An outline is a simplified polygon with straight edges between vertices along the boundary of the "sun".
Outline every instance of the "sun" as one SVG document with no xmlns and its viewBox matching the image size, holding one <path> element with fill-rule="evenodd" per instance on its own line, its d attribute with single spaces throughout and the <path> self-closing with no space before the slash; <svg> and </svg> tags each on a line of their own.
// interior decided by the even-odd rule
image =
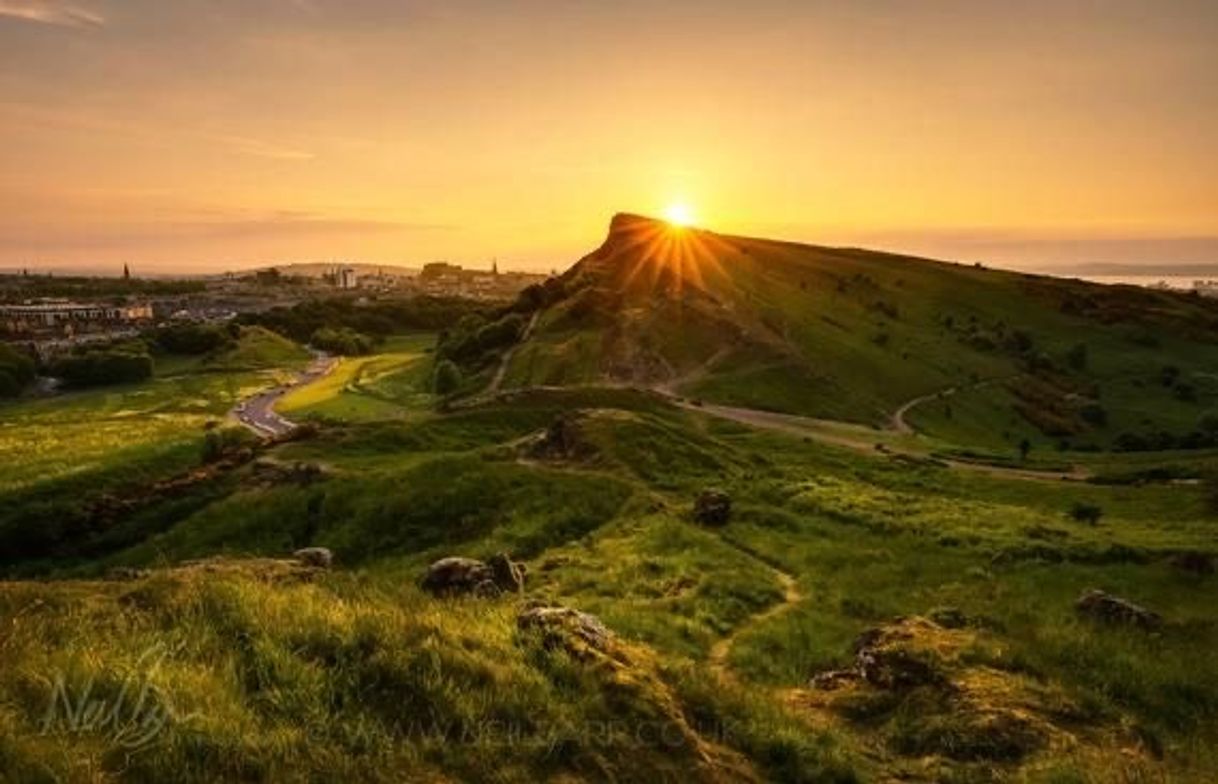
<svg viewBox="0 0 1218 784">
<path fill-rule="evenodd" d="M 666 207 L 664 211 L 664 217 L 671 224 L 678 227 L 687 227 L 692 225 L 696 219 L 695 215 L 691 207 L 687 203 L 681 202 L 675 202 Z"/>
</svg>

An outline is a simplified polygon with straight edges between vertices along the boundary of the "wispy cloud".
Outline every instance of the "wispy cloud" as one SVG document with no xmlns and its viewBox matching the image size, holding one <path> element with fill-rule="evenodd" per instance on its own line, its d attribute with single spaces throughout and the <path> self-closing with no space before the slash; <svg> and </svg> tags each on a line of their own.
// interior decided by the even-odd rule
<svg viewBox="0 0 1218 784">
<path fill-rule="evenodd" d="M 74 3 L 57 0 L 0 0 L 0 16 L 30 22 L 51 25 L 71 27 L 99 27 L 105 25 L 105 18 L 100 14 Z"/>
</svg>

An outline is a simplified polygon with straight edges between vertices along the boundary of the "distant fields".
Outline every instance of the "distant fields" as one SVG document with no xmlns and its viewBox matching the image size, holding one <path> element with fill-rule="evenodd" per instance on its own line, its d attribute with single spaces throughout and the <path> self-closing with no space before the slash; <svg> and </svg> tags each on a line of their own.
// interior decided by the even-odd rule
<svg viewBox="0 0 1218 784">
<path fill-rule="evenodd" d="M 154 464 L 165 455 L 189 453 L 191 460 L 196 456 L 206 423 L 221 421 L 238 401 L 304 364 L 308 352 L 257 327 L 248 331 L 233 350 L 206 359 L 174 357 L 160 359 L 156 377 L 144 384 L 73 392 L 48 398 L 0 404 L 0 492 L 16 490 L 40 483 L 132 463 Z"/>
</svg>

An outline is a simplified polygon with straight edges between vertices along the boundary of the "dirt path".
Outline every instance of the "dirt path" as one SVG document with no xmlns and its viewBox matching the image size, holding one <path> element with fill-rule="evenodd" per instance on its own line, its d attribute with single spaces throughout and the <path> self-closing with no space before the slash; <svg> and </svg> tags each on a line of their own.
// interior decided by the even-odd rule
<svg viewBox="0 0 1218 784">
<path fill-rule="evenodd" d="M 1046 471 L 1002 466 L 934 456 L 928 447 L 877 445 L 876 432 L 864 426 L 794 415 L 705 403 L 698 405 L 679 399 L 672 399 L 680 407 L 759 428 L 806 438 L 817 442 L 849 449 L 860 453 L 898 455 L 924 460 L 932 459 L 947 467 L 1002 478 L 1030 481 L 1083 481 L 1091 475 L 1080 467 L 1073 467 L 1068 471 Z"/>
<path fill-rule="evenodd" d="M 948 398 L 963 390 L 970 390 L 979 389 L 1016 378 L 1019 374 L 1009 376 L 987 379 L 963 386 L 951 386 L 935 392 L 913 398 L 902 405 L 894 412 L 890 419 L 890 429 L 905 435 L 912 435 L 917 432 L 905 419 L 911 410 L 930 401 Z"/>
<path fill-rule="evenodd" d="M 518 347 L 527 341 L 534 329 L 543 310 L 537 309 L 532 315 L 518 341 L 505 351 L 493 377 L 482 395 L 487 396 L 492 396 L 498 392 L 501 386 L 510 362 Z"/>
<path fill-rule="evenodd" d="M 732 649 L 740 636 L 789 611 L 803 601 L 804 597 L 798 587 L 795 577 L 788 573 L 770 565 L 770 569 L 780 584 L 783 592 L 782 601 L 767 608 L 736 627 L 726 636 L 715 643 L 709 651 L 707 662 L 709 669 L 720 679 L 726 681 L 735 681 L 736 677 L 729 667 L 729 660 Z"/>
</svg>

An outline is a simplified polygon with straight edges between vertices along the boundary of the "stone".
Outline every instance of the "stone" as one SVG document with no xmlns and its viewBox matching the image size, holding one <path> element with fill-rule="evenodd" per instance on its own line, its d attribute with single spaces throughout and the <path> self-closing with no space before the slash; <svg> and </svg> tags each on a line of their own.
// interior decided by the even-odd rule
<svg viewBox="0 0 1218 784">
<path fill-rule="evenodd" d="M 517 619 L 517 627 L 523 631 L 533 631 L 541 634 L 545 645 L 549 647 L 562 646 L 573 654 L 579 656 L 587 654 L 589 649 L 603 653 L 607 651 L 614 638 L 612 632 L 596 616 L 571 608 L 560 606 L 533 606 L 521 612 Z"/>
<path fill-rule="evenodd" d="M 506 554 L 500 552 L 488 560 L 487 564 L 491 570 L 493 576 L 492 581 L 497 588 L 505 592 L 519 592 L 523 590 L 525 578 L 525 569 L 523 565 L 512 562 Z"/>
<path fill-rule="evenodd" d="M 444 596 L 471 593 L 482 583 L 488 581 L 493 584 L 493 575 L 488 565 L 479 560 L 465 557 L 446 557 L 431 564 L 420 586 L 433 595 Z"/>
<path fill-rule="evenodd" d="M 306 566 L 317 568 L 326 569 L 330 568 L 333 563 L 333 554 L 330 549 L 321 547 L 310 547 L 297 550 L 293 553 L 293 557 L 300 563 Z"/>
<path fill-rule="evenodd" d="M 518 593 L 523 590 L 526 571 L 525 565 L 512 561 L 504 552 L 491 557 L 487 562 L 467 557 L 446 557 L 431 564 L 420 585 L 423 589 L 437 596 L 446 596 L 470 594 L 483 598 L 493 598 L 505 593 Z"/>
<path fill-rule="evenodd" d="M 694 509 L 694 519 L 703 525 L 720 526 L 727 524 L 731 515 L 731 498 L 724 492 L 714 489 L 708 489 L 701 492 L 695 500 Z"/>
<path fill-rule="evenodd" d="M 1134 626 L 1149 630 L 1156 629 L 1162 625 L 1162 617 L 1158 614 L 1124 599 L 1097 589 L 1086 591 L 1076 602 L 1076 611 L 1082 616 L 1105 623 Z"/>
</svg>

